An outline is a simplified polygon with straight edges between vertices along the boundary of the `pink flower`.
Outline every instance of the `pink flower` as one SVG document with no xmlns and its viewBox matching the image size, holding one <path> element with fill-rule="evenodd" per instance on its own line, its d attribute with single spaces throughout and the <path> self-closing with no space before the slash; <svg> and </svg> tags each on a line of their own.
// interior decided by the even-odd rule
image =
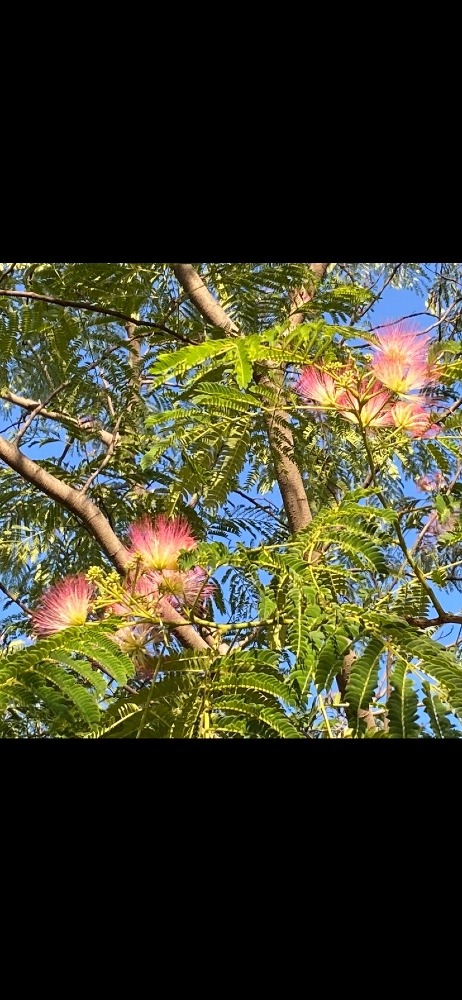
<svg viewBox="0 0 462 1000">
<path fill-rule="evenodd" d="M 148 641 L 152 640 L 150 634 L 151 630 L 149 625 L 139 625 L 131 627 L 126 626 L 109 637 L 120 647 L 121 651 L 129 655 L 144 649 Z"/>
<path fill-rule="evenodd" d="M 193 550 L 197 545 L 197 541 L 194 537 L 186 520 L 180 517 L 169 519 L 160 514 L 153 522 L 149 517 L 145 517 L 131 526 L 128 531 L 131 543 L 130 552 L 133 557 L 139 557 L 147 568 L 151 570 L 176 569 L 178 565 L 178 559 L 181 552 Z"/>
<path fill-rule="evenodd" d="M 146 651 L 146 645 L 151 642 L 158 642 L 162 641 L 163 637 L 160 631 L 152 628 L 148 625 L 138 625 L 140 626 L 125 627 L 109 637 L 117 644 L 121 651 L 132 658 L 135 673 L 137 678 L 141 680 L 146 680 L 153 676 L 154 670 L 152 664 L 156 662 Z"/>
<path fill-rule="evenodd" d="M 387 325 L 376 336 L 379 345 L 378 351 L 390 361 L 395 361 L 401 364 L 417 363 L 426 361 L 431 337 L 419 335 L 418 331 L 405 326 L 403 322 L 398 322 Z"/>
<path fill-rule="evenodd" d="M 338 400 L 338 407 L 341 411 L 344 418 L 354 423 L 361 423 L 363 427 L 372 426 L 389 426 L 390 419 L 387 407 L 391 400 L 391 394 L 383 391 L 383 387 L 377 381 L 371 385 L 367 379 L 363 379 L 357 390 L 349 390 L 343 391 Z"/>
<path fill-rule="evenodd" d="M 438 492 L 448 486 L 448 483 L 445 477 L 441 472 L 437 472 L 434 476 L 424 476 L 415 481 L 415 484 L 420 491 L 427 492 Z"/>
<path fill-rule="evenodd" d="M 120 602 L 116 602 L 109 607 L 112 613 L 121 617 L 132 616 L 139 614 L 139 606 L 145 601 L 147 607 L 151 612 L 158 600 L 158 586 L 155 578 L 155 574 L 148 573 L 140 577 L 133 584 L 128 577 L 125 593 L 127 597 Z"/>
<path fill-rule="evenodd" d="M 308 366 L 302 370 L 301 376 L 295 386 L 295 391 L 305 398 L 319 402 L 322 406 L 331 407 L 336 407 L 339 394 L 343 392 L 332 376 L 319 370 L 313 366 Z"/>
<path fill-rule="evenodd" d="M 398 401 L 392 408 L 390 412 L 391 418 L 395 427 L 408 431 L 414 437 L 419 438 L 436 436 L 441 430 L 440 426 L 435 424 L 431 424 L 429 415 L 417 401 Z"/>
<path fill-rule="evenodd" d="M 165 599 L 179 611 L 186 606 L 201 611 L 214 591 L 215 585 L 208 581 L 207 573 L 200 567 L 183 572 L 172 570 L 165 570 L 161 573 L 152 573 L 151 578 L 156 583 L 158 600 Z"/>
<path fill-rule="evenodd" d="M 443 515 L 441 519 L 439 513 L 435 510 L 431 511 L 427 523 L 428 527 L 427 534 L 435 538 L 439 538 L 443 534 L 453 532 L 457 525 L 458 521 L 458 517 L 454 512 L 452 513 L 448 510 L 447 514 Z"/>
<path fill-rule="evenodd" d="M 372 370 L 376 378 L 389 389 L 398 394 L 405 394 L 422 388 L 437 380 L 437 372 L 435 368 L 431 368 L 425 361 L 413 360 L 405 362 L 391 359 L 386 355 L 379 352 L 372 363 Z"/>
<path fill-rule="evenodd" d="M 428 364 L 428 349 L 430 342 L 430 338 L 426 336 L 421 336 L 415 331 L 405 327 L 402 323 L 395 323 L 388 326 L 377 335 L 378 347 L 375 352 L 372 364 L 372 370 L 377 379 L 388 388 L 398 394 L 405 394 L 411 391 L 420 389 L 436 381 L 439 375 L 438 366 Z"/>
<path fill-rule="evenodd" d="M 33 612 L 32 620 L 36 633 L 40 636 L 50 636 L 71 626 L 83 625 L 87 620 L 95 593 L 94 586 L 88 583 L 84 575 L 68 576 L 45 592 L 42 596 L 37 610 Z"/>
</svg>

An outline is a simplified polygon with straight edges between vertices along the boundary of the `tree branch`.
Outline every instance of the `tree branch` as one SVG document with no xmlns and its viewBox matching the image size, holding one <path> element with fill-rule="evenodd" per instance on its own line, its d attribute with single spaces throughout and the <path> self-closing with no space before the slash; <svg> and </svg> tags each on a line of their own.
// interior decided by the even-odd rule
<svg viewBox="0 0 462 1000">
<path fill-rule="evenodd" d="M 106 518 L 95 504 L 77 490 L 61 481 L 32 460 L 28 458 L 13 444 L 0 437 L 0 459 L 27 481 L 58 504 L 68 510 L 84 524 L 113 564 L 120 572 L 124 572 L 129 556 L 128 551 L 115 535 Z"/>
<path fill-rule="evenodd" d="M 32 616 L 32 613 L 29 609 L 19 598 L 15 598 L 9 590 L 4 584 L 0 582 L 0 591 L 12 602 L 19 606 L 24 613 L 29 616 Z"/>
<path fill-rule="evenodd" d="M 162 324 L 147 320 L 136 319 L 120 311 L 85 301 L 76 301 L 64 299 L 49 295 L 45 295 L 29 291 L 8 290 L 0 288 L 0 296 L 15 298 L 20 298 L 44 302 L 69 308 L 97 313 L 118 319 L 137 327 L 142 327 L 151 329 L 188 344 L 192 343 L 188 338 L 166 327 Z"/>
<path fill-rule="evenodd" d="M 172 268 L 178 281 L 187 293 L 190 299 L 204 318 L 213 325 L 222 329 L 229 335 L 235 335 L 239 333 L 239 329 L 231 319 L 220 304 L 210 292 L 200 276 L 191 264 L 173 263 Z"/>
<path fill-rule="evenodd" d="M 43 410 L 52 400 L 57 395 L 65 388 L 69 386 L 72 380 L 67 380 L 54 390 L 43 404 L 39 401 L 36 406 L 29 414 L 25 422 L 16 435 L 14 443 L 17 445 L 24 435 L 36 416 L 38 416 Z"/>
<path fill-rule="evenodd" d="M 265 417 L 270 445 L 274 461 L 276 474 L 291 533 L 302 530 L 312 521 L 312 515 L 300 470 L 294 460 L 294 443 L 292 431 L 287 413 L 276 405 L 273 412 Z M 239 334 L 239 329 L 220 304 L 213 296 L 191 264 L 172 264 L 173 269 L 178 281 L 188 293 L 191 300 L 206 321 L 221 329 L 229 335 Z M 283 383 L 283 372 L 279 369 L 272 369 L 269 364 L 264 371 L 262 364 L 263 371 L 255 376 L 255 381 L 273 392 L 277 399 L 280 395 Z M 328 263 L 313 263 L 308 265 L 312 274 L 316 280 L 320 280 L 327 272 Z M 303 321 L 303 315 L 298 313 L 293 316 L 290 321 L 292 326 Z M 315 292 L 311 289 L 309 293 L 304 295 L 304 301 L 308 302 Z"/>
<path fill-rule="evenodd" d="M 95 426 L 95 422 L 88 422 L 84 423 L 77 419 L 70 416 L 63 412 L 55 411 L 51 411 L 37 401 L 19 395 L 9 390 L 0 391 L 0 398 L 30 412 L 35 411 L 34 416 L 38 416 L 58 422 L 69 424 L 78 429 L 87 432 L 100 439 L 105 445 L 110 446 L 112 442 L 112 434 L 104 429 Z"/>
</svg>

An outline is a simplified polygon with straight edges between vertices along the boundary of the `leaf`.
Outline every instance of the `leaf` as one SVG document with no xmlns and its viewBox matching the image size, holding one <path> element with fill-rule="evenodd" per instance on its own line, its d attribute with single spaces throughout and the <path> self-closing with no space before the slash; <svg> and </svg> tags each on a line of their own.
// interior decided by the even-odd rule
<svg viewBox="0 0 462 1000">
<path fill-rule="evenodd" d="M 257 691 L 274 695 L 278 698 L 285 704 L 294 708 L 298 707 L 298 701 L 291 692 L 289 687 L 278 679 L 268 674 L 254 673 L 240 673 L 233 677 L 229 678 L 225 676 L 221 676 L 213 686 L 219 690 L 225 690 L 228 688 L 232 688 L 236 690 L 242 689 L 253 692 Z"/>
<path fill-rule="evenodd" d="M 336 675 L 341 670 L 343 658 L 351 642 L 342 635 L 331 637 L 327 640 L 321 650 L 316 668 L 316 684 L 318 693 L 324 691 L 329 692 Z"/>
<path fill-rule="evenodd" d="M 389 734 L 390 738 L 406 739 L 411 738 L 418 738 L 420 732 L 417 719 L 418 697 L 409 676 L 410 668 L 405 662 L 400 662 L 395 666 L 392 676 L 393 692 L 388 700 Z"/>
<path fill-rule="evenodd" d="M 279 737 L 287 739 L 302 739 L 304 738 L 289 721 L 283 712 L 257 704 L 248 703 L 243 699 L 230 697 L 228 698 L 221 698 L 214 702 L 214 709 L 221 709 L 227 712 L 235 712 L 241 715 L 248 715 L 258 720 L 277 733 Z"/>
<path fill-rule="evenodd" d="M 355 717 L 355 724 L 350 719 L 350 724 L 356 733 L 359 727 L 359 711 L 364 708 L 368 709 L 377 686 L 380 666 L 380 657 L 384 649 L 384 642 L 373 637 L 368 644 L 361 656 L 353 663 L 346 691 L 345 697 L 349 704 L 351 712 Z"/>
<path fill-rule="evenodd" d="M 251 381 L 253 372 L 252 364 L 247 353 L 245 341 L 239 339 L 235 341 L 236 357 L 236 379 L 239 386 L 243 390 L 247 388 Z"/>
<path fill-rule="evenodd" d="M 422 687 L 425 694 L 423 701 L 424 707 L 429 718 L 431 730 L 437 739 L 459 739 L 462 735 L 461 729 L 457 730 L 453 724 L 449 721 L 450 707 L 442 701 L 438 694 L 438 691 L 427 682 L 423 681 Z"/>
</svg>

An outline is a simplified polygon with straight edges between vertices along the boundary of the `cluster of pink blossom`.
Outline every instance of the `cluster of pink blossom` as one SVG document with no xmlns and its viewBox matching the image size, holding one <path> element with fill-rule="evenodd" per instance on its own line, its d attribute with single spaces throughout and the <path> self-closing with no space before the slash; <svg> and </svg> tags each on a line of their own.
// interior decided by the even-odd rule
<svg viewBox="0 0 462 1000">
<path fill-rule="evenodd" d="M 377 337 L 378 342 L 368 368 L 359 375 L 353 366 L 342 368 L 330 373 L 313 365 L 304 368 L 295 387 L 296 392 L 305 399 L 313 402 L 313 409 L 335 410 L 344 418 L 363 427 L 393 427 L 405 430 L 413 437 L 419 438 L 436 436 L 441 430 L 440 425 L 431 422 L 428 398 L 419 392 L 438 381 L 439 369 L 428 361 L 429 338 L 408 329 L 400 322 L 386 326 Z"/>
<path fill-rule="evenodd" d="M 131 562 L 134 568 L 127 575 L 121 600 L 110 605 L 108 610 L 117 616 L 131 619 L 131 623 L 118 631 L 113 638 L 124 652 L 133 653 L 139 666 L 143 666 L 143 650 L 147 643 L 161 639 L 161 631 L 146 623 L 134 623 L 133 619 L 142 618 L 142 611 L 162 619 L 162 601 L 165 600 L 177 610 L 193 608 L 202 613 L 214 590 L 214 584 L 208 581 L 207 572 L 198 566 L 183 572 L 178 563 L 181 552 L 193 550 L 198 545 L 185 519 L 178 517 L 169 520 L 161 514 L 154 521 L 146 516 L 129 528 Z M 69 627 L 85 623 L 95 607 L 96 587 L 80 574 L 67 577 L 53 586 L 42 595 L 39 605 L 32 615 L 33 626 L 38 636 L 46 637 Z"/>
<path fill-rule="evenodd" d="M 441 472 L 437 472 L 433 475 L 429 476 L 423 476 L 416 480 L 415 484 L 420 491 L 425 492 L 433 492 L 438 493 L 447 488 L 448 482 L 445 476 Z"/>
</svg>

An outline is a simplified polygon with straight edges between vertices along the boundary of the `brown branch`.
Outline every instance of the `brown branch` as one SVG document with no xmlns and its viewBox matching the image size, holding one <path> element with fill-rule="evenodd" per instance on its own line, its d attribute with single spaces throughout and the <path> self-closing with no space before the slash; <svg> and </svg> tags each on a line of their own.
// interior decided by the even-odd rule
<svg viewBox="0 0 462 1000">
<path fill-rule="evenodd" d="M 85 526 L 117 569 L 123 573 L 129 558 L 129 553 L 114 533 L 107 520 L 96 505 L 79 491 L 68 485 L 44 469 L 34 461 L 28 458 L 13 444 L 0 437 L 0 459 L 40 491 L 78 518 Z"/>
<path fill-rule="evenodd" d="M 52 392 L 44 403 L 38 402 L 35 408 L 33 408 L 25 422 L 16 435 L 14 443 L 17 445 L 24 435 L 36 416 L 38 416 L 47 405 L 51 402 L 53 398 L 65 388 L 71 384 L 71 380 L 67 380 Z"/>
<path fill-rule="evenodd" d="M 82 488 L 81 493 L 85 494 L 96 479 L 107 466 L 113 456 L 119 437 L 119 430 L 122 419 L 122 415 L 120 415 L 116 422 L 112 435 L 112 440 L 109 446 L 106 454 L 99 466 L 90 476 Z"/>
<path fill-rule="evenodd" d="M 0 393 L 0 398 L 30 412 L 36 411 L 35 415 L 58 422 L 63 422 L 69 424 L 78 429 L 92 434 L 100 439 L 105 445 L 110 446 L 112 439 L 112 434 L 104 429 L 95 426 L 94 422 L 88 422 L 84 423 L 77 419 L 63 412 L 55 411 L 51 411 L 38 401 L 21 396 L 9 390 L 5 390 Z"/>
<path fill-rule="evenodd" d="M 6 586 L 0 582 L 0 591 L 12 602 L 19 606 L 23 612 L 29 616 L 33 614 L 17 597 L 16 599 Z"/>
<path fill-rule="evenodd" d="M 64 307 L 97 313 L 119 319 L 134 326 L 148 328 L 159 332 L 188 344 L 192 343 L 189 339 L 159 323 L 147 320 L 136 319 L 120 311 L 85 301 L 76 301 L 64 299 L 49 295 L 45 295 L 29 291 L 8 290 L 0 288 L 0 296 L 4 296 L 12 298 L 22 298 L 27 300 L 40 301 L 50 304 L 59 305 Z"/>
<path fill-rule="evenodd" d="M 276 406 L 272 414 L 268 414 L 265 419 L 278 482 L 291 533 L 295 533 L 305 528 L 313 520 L 301 473 L 294 459 L 294 443 L 290 420 L 285 411 Z M 178 281 L 188 293 L 191 300 L 206 321 L 222 329 L 226 334 L 235 335 L 239 333 L 239 329 L 220 304 L 213 296 L 191 264 L 172 264 L 173 269 Z M 260 373 L 256 373 L 255 381 L 273 392 L 277 399 L 281 394 L 284 376 L 280 368 L 262 365 Z M 325 275 L 329 263 L 313 263 L 308 265 L 312 276 L 318 281 Z M 290 318 L 291 327 L 303 321 L 303 314 L 297 313 Z M 313 289 L 303 297 L 305 304 L 313 296 Z"/>
<path fill-rule="evenodd" d="M 452 624 L 462 625 L 462 614 L 444 613 L 432 619 L 418 618 L 410 617 L 406 616 L 405 621 L 414 627 L 420 629 L 437 628 L 445 625 Z"/>
<path fill-rule="evenodd" d="M 200 276 L 191 264 L 173 263 L 172 267 L 178 281 L 188 294 L 190 299 L 204 318 L 213 325 L 222 329 L 229 335 L 235 335 L 239 333 L 239 329 L 219 303 L 210 292 Z"/>
<path fill-rule="evenodd" d="M 12 263 L 7 269 L 0 274 L 0 285 L 6 277 L 13 272 L 15 267 L 16 267 L 16 263 Z"/>
</svg>

